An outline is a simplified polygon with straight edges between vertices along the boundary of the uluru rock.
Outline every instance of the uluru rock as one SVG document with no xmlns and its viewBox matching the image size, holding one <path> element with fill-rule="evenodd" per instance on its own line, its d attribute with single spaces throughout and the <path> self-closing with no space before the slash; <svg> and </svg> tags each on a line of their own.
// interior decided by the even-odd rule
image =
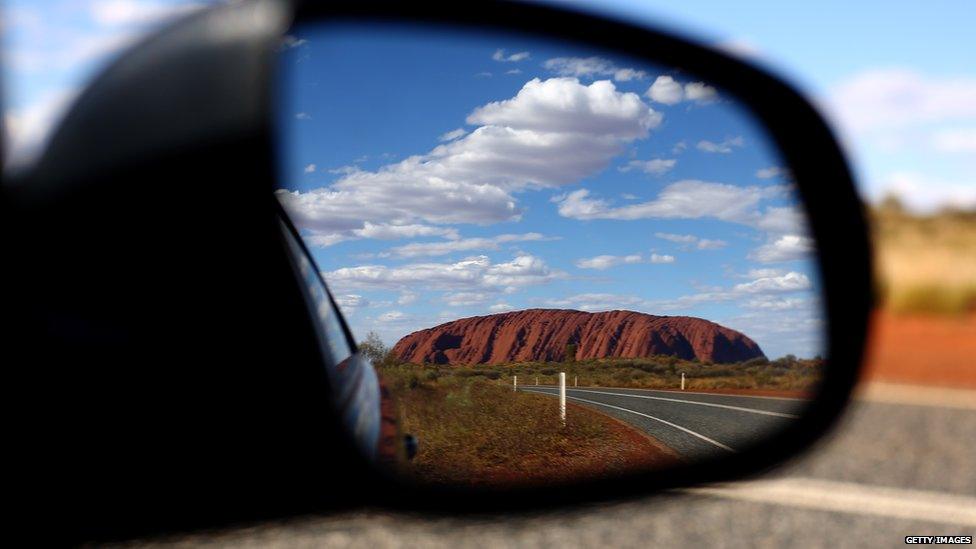
<svg viewBox="0 0 976 549">
<path fill-rule="evenodd" d="M 484 316 L 464 318 L 412 333 L 401 339 L 393 348 L 394 355 L 404 362 L 468 365 L 539 361 L 563 361 L 569 344 L 576 345 L 576 360 L 599 358 L 637 358 L 658 355 L 673 355 L 683 359 L 726 363 L 766 357 L 758 345 L 744 334 L 704 319 L 681 316 L 659 316 L 622 310 L 594 313 L 572 310 L 548 309 L 530 309 Z"/>
</svg>

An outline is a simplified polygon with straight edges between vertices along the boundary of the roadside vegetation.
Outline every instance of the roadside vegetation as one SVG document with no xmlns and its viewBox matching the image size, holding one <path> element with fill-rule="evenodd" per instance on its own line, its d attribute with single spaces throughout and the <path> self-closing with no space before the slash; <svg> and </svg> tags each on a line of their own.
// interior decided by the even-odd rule
<svg viewBox="0 0 976 549">
<path fill-rule="evenodd" d="M 510 380 L 503 379 L 502 371 L 469 368 L 427 367 L 396 363 L 378 338 L 371 336 L 361 346 L 365 354 L 374 360 L 381 377 L 396 401 L 400 432 L 415 435 L 419 441 L 418 453 L 413 460 L 402 464 L 403 473 L 424 482 L 494 486 L 558 482 L 613 475 L 636 469 L 663 468 L 677 461 L 677 455 L 654 439 L 604 414 L 569 403 L 565 425 L 559 420 L 558 399 L 538 394 L 513 391 Z"/>
<path fill-rule="evenodd" d="M 560 423 L 557 398 L 513 389 L 513 376 L 518 376 L 519 387 L 556 384 L 559 372 L 566 372 L 569 388 L 577 381 L 580 387 L 620 387 L 680 389 L 681 372 L 686 374 L 686 390 L 768 390 L 793 394 L 808 393 L 819 380 L 824 361 L 817 359 L 804 360 L 789 356 L 773 361 L 758 359 L 736 364 L 708 364 L 667 356 L 638 359 L 616 359 L 467 366 L 401 363 L 397 360 L 373 333 L 359 347 L 373 362 L 396 402 L 400 431 L 419 437 L 418 456 L 403 465 L 405 473 L 427 482 L 490 485 L 545 482 L 611 475 L 629 470 L 665 467 L 678 461 L 677 455 L 659 442 L 602 413 L 569 402 L 566 425 Z"/>
<path fill-rule="evenodd" d="M 802 394 L 812 392 L 820 381 L 825 361 L 819 358 L 803 359 L 790 355 L 774 360 L 758 358 L 742 362 L 717 364 L 682 359 L 672 356 L 657 356 L 645 358 L 616 358 L 558 362 L 532 362 L 470 366 L 400 363 L 393 356 L 385 355 L 374 360 L 385 374 L 403 377 L 411 383 L 444 379 L 479 379 L 510 387 L 514 376 L 518 376 L 520 385 L 552 385 L 557 383 L 559 372 L 566 372 L 568 387 L 577 384 L 581 387 L 620 387 L 662 389 L 681 389 L 681 374 L 685 374 L 685 390 L 760 390 Z"/>
<path fill-rule="evenodd" d="M 882 307 L 897 314 L 913 313 L 930 314 L 961 315 L 976 313 L 976 211 L 945 210 L 931 215 L 914 215 L 906 211 L 895 197 L 890 197 L 869 212 L 874 242 L 879 295 Z"/>
</svg>

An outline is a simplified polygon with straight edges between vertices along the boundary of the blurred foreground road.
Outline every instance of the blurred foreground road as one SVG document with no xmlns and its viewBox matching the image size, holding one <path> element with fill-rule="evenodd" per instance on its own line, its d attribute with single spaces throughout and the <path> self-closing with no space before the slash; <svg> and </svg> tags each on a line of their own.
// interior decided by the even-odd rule
<svg viewBox="0 0 976 549">
<path fill-rule="evenodd" d="M 302 518 L 286 522 L 150 542 L 163 545 L 273 546 L 362 547 L 642 547 L 655 546 L 780 547 L 789 546 L 874 547 L 901 546 L 908 535 L 976 535 L 976 463 L 972 438 L 976 430 L 976 392 L 873 384 L 862 392 L 837 430 L 810 453 L 758 479 L 761 484 L 738 483 L 733 487 L 679 492 L 622 503 L 524 516 L 492 516 L 475 519 L 431 518 L 378 511 L 360 511 L 340 515 Z"/>
</svg>

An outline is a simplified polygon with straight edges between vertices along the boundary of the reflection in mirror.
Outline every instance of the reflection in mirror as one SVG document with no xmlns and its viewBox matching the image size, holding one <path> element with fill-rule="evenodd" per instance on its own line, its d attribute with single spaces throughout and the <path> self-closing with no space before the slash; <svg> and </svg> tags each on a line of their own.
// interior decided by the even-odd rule
<svg viewBox="0 0 976 549">
<path fill-rule="evenodd" d="M 314 26 L 295 28 L 282 47 L 279 115 L 281 187 L 277 194 L 304 239 L 352 329 L 392 398 L 387 406 L 401 433 L 417 437 L 416 457 L 403 447 L 398 466 L 405 475 L 426 482 L 500 485 L 577 480 L 723 457 L 764 439 L 798 418 L 821 377 L 825 344 L 815 252 L 789 170 L 761 126 L 731 95 L 684 71 L 567 44 L 510 35 L 465 33 L 406 26 Z"/>
</svg>

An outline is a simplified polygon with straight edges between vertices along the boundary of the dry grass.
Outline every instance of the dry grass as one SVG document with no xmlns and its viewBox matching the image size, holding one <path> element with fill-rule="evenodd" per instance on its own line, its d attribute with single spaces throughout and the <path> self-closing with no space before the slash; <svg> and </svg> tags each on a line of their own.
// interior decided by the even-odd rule
<svg viewBox="0 0 976 549">
<path fill-rule="evenodd" d="M 897 313 L 960 314 L 976 311 L 976 212 L 945 212 L 929 216 L 915 216 L 907 214 L 896 206 L 889 206 L 871 211 L 872 230 L 875 247 L 876 271 L 882 303 L 885 308 Z"/>
<path fill-rule="evenodd" d="M 686 390 L 745 389 L 805 392 L 813 390 L 820 379 L 824 364 L 823 360 L 786 357 L 772 361 L 756 359 L 740 363 L 714 364 L 679 359 L 671 356 L 656 356 L 645 358 L 621 359 L 598 359 L 563 363 L 545 362 L 532 362 L 496 365 L 458 366 L 426 364 L 395 366 L 406 372 L 415 383 L 425 380 L 478 378 L 507 386 L 517 374 L 521 384 L 553 384 L 557 383 L 559 371 L 567 373 L 567 384 L 572 385 L 577 379 L 580 386 L 624 387 L 662 389 L 680 388 L 681 373 L 686 375 Z M 395 367 L 391 361 L 385 368 Z"/>
<path fill-rule="evenodd" d="M 416 435 L 420 442 L 417 457 L 403 465 L 406 473 L 425 482 L 456 484 L 503 485 L 518 483 L 543 483 L 588 476 L 607 476 L 638 468 L 663 467 L 677 459 L 674 454 L 633 429 L 595 411 L 570 404 L 565 426 L 559 421 L 557 400 L 543 395 L 512 391 L 509 380 L 489 375 L 468 375 L 419 366 L 387 364 L 379 369 L 397 401 L 401 431 Z"/>
</svg>

